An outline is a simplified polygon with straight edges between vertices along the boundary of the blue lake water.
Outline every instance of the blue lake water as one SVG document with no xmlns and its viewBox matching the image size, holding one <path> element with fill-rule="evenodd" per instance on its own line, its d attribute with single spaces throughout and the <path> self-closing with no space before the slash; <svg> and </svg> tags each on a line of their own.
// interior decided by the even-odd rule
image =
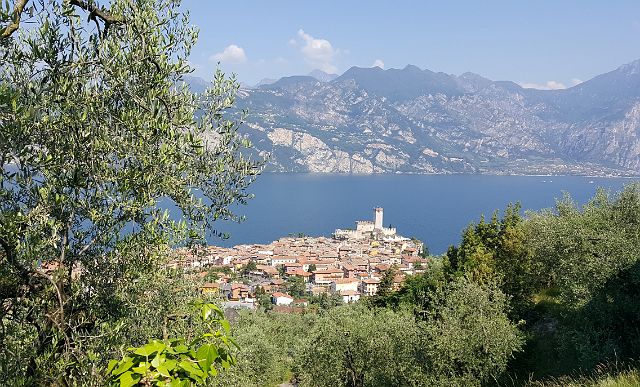
<svg viewBox="0 0 640 387">
<path fill-rule="evenodd" d="M 525 210 L 536 210 L 553 207 L 556 199 L 561 197 L 564 191 L 570 193 L 576 202 L 583 203 L 592 197 L 599 186 L 617 192 L 626 184 L 639 179 L 581 177 L 571 176 L 503 176 L 473 175 L 370 175 L 364 176 L 308 174 L 263 174 L 248 190 L 256 196 L 247 206 L 238 207 L 236 213 L 246 216 L 247 220 L 239 224 L 225 222 L 219 224 L 219 230 L 230 233 L 230 238 L 226 240 L 211 238 L 208 243 L 223 246 L 251 243 L 267 243 L 292 233 L 302 233 L 313 236 L 330 236 L 335 228 L 353 228 L 355 220 L 373 220 L 373 207 L 384 207 L 384 224 L 397 227 L 399 234 L 420 239 L 425 242 L 432 252 L 438 254 L 444 252 L 450 244 L 458 244 L 462 230 L 471 222 L 479 220 L 481 213 L 488 217 L 497 209 L 504 209 L 508 203 L 519 201 Z"/>
</svg>

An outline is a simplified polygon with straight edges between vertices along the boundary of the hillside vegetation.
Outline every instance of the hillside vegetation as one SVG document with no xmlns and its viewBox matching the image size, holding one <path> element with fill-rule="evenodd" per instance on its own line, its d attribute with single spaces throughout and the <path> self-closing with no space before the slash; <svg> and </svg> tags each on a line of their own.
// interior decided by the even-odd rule
<svg viewBox="0 0 640 387">
<path fill-rule="evenodd" d="M 585 206 L 578 206 L 568 196 L 558 200 L 555 209 L 521 215 L 517 205 L 510 205 L 500 217 L 497 212 L 488 220 L 483 219 L 465 229 L 460 246 L 451 247 L 446 255 L 432 258 L 426 274 L 409 277 L 399 291 L 383 292 L 356 305 L 332 306 L 302 315 L 258 312 L 241 314 L 234 329 L 241 347 L 248 350 L 238 354 L 238 367 L 232 371 L 231 385 L 270 385 L 292 377 L 302 385 L 387 386 L 455 385 L 550 386 L 592 385 L 597 386 L 636 385 L 638 374 L 633 367 L 639 354 L 640 284 L 640 184 L 635 183 L 614 194 L 600 190 Z"/>
</svg>

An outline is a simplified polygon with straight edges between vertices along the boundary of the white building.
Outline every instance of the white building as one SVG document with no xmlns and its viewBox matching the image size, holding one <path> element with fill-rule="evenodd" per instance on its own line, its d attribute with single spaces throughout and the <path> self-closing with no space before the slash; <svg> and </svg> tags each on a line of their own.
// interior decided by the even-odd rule
<svg viewBox="0 0 640 387">
<path fill-rule="evenodd" d="M 360 298 L 360 293 L 356 291 L 348 290 L 346 291 L 345 291 L 340 294 L 342 298 L 344 303 L 357 302 Z"/>
<path fill-rule="evenodd" d="M 358 290 L 359 281 L 354 278 L 343 278 L 339 279 L 335 279 L 331 282 L 330 287 L 330 291 L 333 293 L 338 293 L 342 294 L 345 292 L 350 291 L 357 292 Z"/>
<path fill-rule="evenodd" d="M 374 210 L 374 221 L 356 221 L 356 229 L 336 229 L 333 235 L 335 239 L 376 239 L 380 240 L 398 237 L 396 228 L 385 228 L 383 225 L 383 208 L 377 206 Z"/>
<path fill-rule="evenodd" d="M 360 288 L 361 293 L 362 293 L 368 296 L 372 296 L 376 294 L 377 294 L 378 288 L 380 282 L 378 279 L 370 278 L 366 278 L 368 279 L 363 279 Z"/>
<path fill-rule="evenodd" d="M 271 266 L 278 266 L 283 265 L 289 263 L 294 263 L 298 262 L 296 257 L 286 256 L 273 256 L 269 261 Z"/>
<path fill-rule="evenodd" d="M 230 265 L 234 258 L 234 256 L 229 255 L 224 257 L 223 256 L 222 263 L 224 265 Z"/>
<path fill-rule="evenodd" d="M 287 294 L 278 292 L 274 292 L 271 296 L 272 302 L 276 305 L 289 305 L 294 302 L 294 298 L 293 297 Z"/>
</svg>

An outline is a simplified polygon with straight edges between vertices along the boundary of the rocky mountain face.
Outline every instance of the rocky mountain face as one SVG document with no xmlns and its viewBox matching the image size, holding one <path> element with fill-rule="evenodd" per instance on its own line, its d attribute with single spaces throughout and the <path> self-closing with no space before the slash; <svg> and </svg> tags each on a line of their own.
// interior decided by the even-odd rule
<svg viewBox="0 0 640 387">
<path fill-rule="evenodd" d="M 240 107 L 249 110 L 248 122 L 243 130 L 261 152 L 271 154 L 269 170 L 283 172 L 372 173 L 443 173 L 640 175 L 640 59 L 566 90 L 546 90 L 524 89 L 514 82 L 493 81 L 472 73 L 456 76 L 407 66 L 403 69 L 352 68 L 337 78 L 320 80 L 312 76 L 287 77 L 252 89 L 241 89 L 238 101 Z"/>
<path fill-rule="evenodd" d="M 309 73 L 308 75 L 322 82 L 329 82 L 333 80 L 339 76 L 336 74 L 330 74 L 321 70 L 316 69 Z"/>
</svg>

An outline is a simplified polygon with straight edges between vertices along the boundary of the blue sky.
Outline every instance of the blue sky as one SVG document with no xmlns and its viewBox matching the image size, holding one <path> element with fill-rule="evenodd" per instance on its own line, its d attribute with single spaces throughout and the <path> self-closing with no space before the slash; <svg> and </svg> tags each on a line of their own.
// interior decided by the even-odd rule
<svg viewBox="0 0 640 387">
<path fill-rule="evenodd" d="M 386 68 L 401 68 L 408 64 L 453 74 L 471 71 L 495 80 L 510 80 L 532 86 L 551 88 L 567 87 L 640 58 L 640 1 L 599 1 L 591 0 L 555 1 L 547 0 L 525 1 L 401 1 L 354 0 L 346 1 L 269 1 L 247 0 L 226 1 L 184 0 L 183 7 L 191 12 L 191 21 L 200 28 L 200 39 L 190 58 L 198 76 L 209 79 L 219 60 L 224 71 L 236 73 L 241 81 L 254 85 L 261 79 L 310 73 L 315 67 L 340 74 L 352 66 L 370 67 L 375 63 Z"/>
</svg>

